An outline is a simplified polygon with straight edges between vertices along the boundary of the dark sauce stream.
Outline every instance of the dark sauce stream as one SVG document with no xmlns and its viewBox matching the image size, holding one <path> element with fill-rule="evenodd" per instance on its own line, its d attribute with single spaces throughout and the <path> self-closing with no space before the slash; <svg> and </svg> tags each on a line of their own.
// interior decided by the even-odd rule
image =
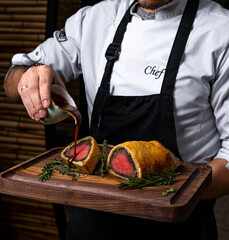
<svg viewBox="0 0 229 240">
<path fill-rule="evenodd" d="M 72 165 L 72 163 L 76 158 L 77 154 L 76 153 L 76 148 L 78 136 L 79 128 L 81 124 L 82 120 L 82 117 L 78 109 L 75 107 L 69 104 L 69 102 L 62 96 L 56 93 L 52 92 L 51 93 L 51 97 L 52 99 L 58 107 L 65 111 L 69 113 L 77 120 L 77 124 L 75 129 L 74 148 L 74 153 L 68 160 L 68 165 L 69 169 Z"/>
</svg>

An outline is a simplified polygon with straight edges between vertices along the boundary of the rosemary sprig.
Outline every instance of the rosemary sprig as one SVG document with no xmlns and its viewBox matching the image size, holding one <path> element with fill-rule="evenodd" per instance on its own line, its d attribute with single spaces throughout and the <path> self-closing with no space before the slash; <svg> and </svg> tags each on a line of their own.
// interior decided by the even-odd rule
<svg viewBox="0 0 229 240">
<path fill-rule="evenodd" d="M 101 153 L 99 155 L 98 165 L 96 165 L 100 167 L 96 170 L 95 174 L 98 174 L 102 176 L 102 178 L 107 171 L 106 168 L 106 163 L 108 155 L 108 149 L 107 151 L 108 146 L 108 142 L 109 141 L 105 140 L 103 141 L 103 145 Z"/>
<path fill-rule="evenodd" d="M 80 175 L 80 173 L 82 173 L 86 174 L 86 173 L 82 171 L 75 167 L 74 168 L 70 168 L 61 160 L 56 160 L 50 163 L 46 163 L 43 168 L 41 173 L 38 174 L 38 176 L 40 176 L 39 180 L 43 182 L 50 178 L 53 171 L 54 170 L 58 170 L 62 175 L 66 175 L 71 176 L 73 181 L 76 181 Z"/>
<path fill-rule="evenodd" d="M 44 166 L 44 168 L 43 168 L 41 173 L 37 175 L 40 176 L 39 180 L 43 182 L 44 181 L 45 181 L 49 178 L 50 178 L 51 175 L 53 170 L 54 170 L 61 164 L 61 160 L 56 160 L 50 163 L 46 163 Z"/>
<path fill-rule="evenodd" d="M 61 173 L 63 175 L 67 175 L 72 177 L 72 181 L 76 181 L 78 178 L 79 176 L 80 178 L 80 173 L 82 173 L 86 174 L 86 173 L 82 171 L 75 167 L 74 168 L 70 168 L 65 164 L 61 164 L 59 169 L 59 173 Z"/>
<path fill-rule="evenodd" d="M 146 178 L 131 177 L 131 176 L 128 177 L 128 181 L 120 183 L 118 186 L 118 188 L 124 188 L 137 189 L 142 188 L 148 186 L 163 186 L 172 184 L 173 181 L 175 177 L 178 173 L 175 173 L 175 171 L 171 171 L 168 170 L 160 172 L 159 173 L 155 172 L 148 174 L 148 177 Z"/>
</svg>

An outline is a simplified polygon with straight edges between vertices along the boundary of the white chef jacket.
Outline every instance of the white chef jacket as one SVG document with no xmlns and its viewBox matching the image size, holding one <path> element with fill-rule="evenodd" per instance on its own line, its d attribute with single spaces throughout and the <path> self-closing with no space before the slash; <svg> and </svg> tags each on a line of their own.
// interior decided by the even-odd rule
<svg viewBox="0 0 229 240">
<path fill-rule="evenodd" d="M 185 162 L 208 163 L 214 158 L 222 158 L 229 161 L 229 40 L 228 32 L 229 20 L 229 12 L 218 4 L 209 0 L 200 0 L 200 5 L 180 66 L 174 91 L 174 114 L 177 136 L 177 142 L 180 153 Z M 16 65 L 29 65 L 36 62 L 40 62 L 49 65 L 54 68 L 65 82 L 75 79 L 82 73 L 84 77 L 89 119 L 90 119 L 97 90 L 100 84 L 106 63 L 105 52 L 112 40 L 118 25 L 130 4 L 133 0 L 105 0 L 92 7 L 84 7 L 66 21 L 65 30 L 55 32 L 52 38 L 48 39 L 29 54 L 16 54 L 11 61 Z M 155 19 L 149 20 L 142 20 L 134 11 L 134 6 L 131 11 L 133 15 L 132 21 L 128 24 L 121 48 L 121 53 L 114 67 L 111 80 L 111 94 L 115 95 L 136 96 L 155 94 L 160 93 L 167 62 L 177 29 L 187 0 L 174 0 L 156 10 Z"/>
</svg>

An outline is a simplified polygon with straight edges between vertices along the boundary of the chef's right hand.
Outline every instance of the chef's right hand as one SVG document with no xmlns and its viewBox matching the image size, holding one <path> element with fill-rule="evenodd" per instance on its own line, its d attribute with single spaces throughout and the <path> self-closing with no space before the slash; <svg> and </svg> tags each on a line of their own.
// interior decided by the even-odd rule
<svg viewBox="0 0 229 240">
<path fill-rule="evenodd" d="M 18 84 L 18 88 L 17 89 L 23 103 L 30 117 L 35 120 L 38 121 L 46 116 L 47 112 L 46 109 L 50 106 L 51 102 L 51 84 L 55 83 L 65 88 L 66 89 L 65 85 L 58 75 L 50 66 L 46 65 L 36 66 L 30 67 L 27 71 L 23 73 L 20 80 Z"/>
</svg>

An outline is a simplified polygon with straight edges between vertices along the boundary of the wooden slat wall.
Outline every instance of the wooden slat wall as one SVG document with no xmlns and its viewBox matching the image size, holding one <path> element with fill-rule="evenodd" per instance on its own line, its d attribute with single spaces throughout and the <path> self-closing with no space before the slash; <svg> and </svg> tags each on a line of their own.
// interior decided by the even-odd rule
<svg viewBox="0 0 229 240">
<path fill-rule="evenodd" d="M 3 80 L 6 73 L 11 64 L 11 58 L 14 53 L 31 51 L 34 47 L 45 39 L 45 28 L 47 1 L 4 1 L 0 0 L 0 20 L 1 24 L 0 31 L 0 79 L 1 83 L 0 94 L 0 142 L 1 146 L 0 153 L 1 158 L 0 165 L 1 170 L 5 169 L 41 152 L 45 150 L 45 141 L 44 126 L 30 119 L 27 114 L 23 105 L 22 104 L 12 103 L 5 95 L 3 87 Z"/>
<path fill-rule="evenodd" d="M 34 121 L 29 118 L 23 104 L 12 103 L 5 95 L 3 87 L 4 78 L 7 71 L 11 64 L 11 59 L 14 54 L 20 52 L 30 52 L 41 42 L 45 39 L 47 0 L 6 0 L 0 0 L 0 172 L 23 161 L 37 155 L 46 150 L 45 133 L 45 129 L 43 125 Z M 31 240 L 60 239 L 54 215 L 52 204 L 26 199 L 4 195 L 0 195 L 0 240 Z M 58 26 L 57 29 L 63 28 L 65 19 L 76 11 L 80 6 L 80 0 L 59 0 Z M 63 127 L 59 126 L 57 130 L 63 140 L 67 134 L 70 140 L 72 133 L 71 128 L 73 123 L 69 118 L 63 125 L 65 129 L 70 129 L 69 131 L 62 131 Z M 79 94 L 79 83 L 73 82 L 70 86 L 73 95 Z"/>
</svg>

